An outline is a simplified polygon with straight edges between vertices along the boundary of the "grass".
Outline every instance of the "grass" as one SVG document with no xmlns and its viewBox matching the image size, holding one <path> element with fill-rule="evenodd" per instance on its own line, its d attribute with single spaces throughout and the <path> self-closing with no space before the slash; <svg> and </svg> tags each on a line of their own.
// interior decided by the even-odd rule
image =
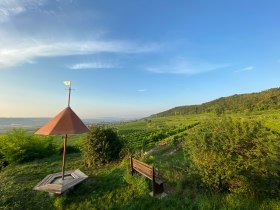
<svg viewBox="0 0 280 210">
<path fill-rule="evenodd" d="M 143 178 L 130 177 L 126 164 L 120 163 L 111 164 L 101 169 L 87 169 L 82 165 L 80 154 L 72 154 L 67 156 L 67 167 L 72 169 L 79 168 L 84 172 L 90 176 L 88 180 L 77 187 L 77 189 L 65 197 L 61 197 L 53 199 L 49 197 L 47 193 L 31 190 L 35 185 L 48 174 L 60 171 L 60 160 L 58 156 L 56 156 L 49 158 L 24 164 L 10 165 L 0 173 L 0 187 L 0 209 L 78 209 L 113 209 L 122 206 L 132 198 L 140 196 L 145 196 L 149 199 L 152 199 L 148 195 L 148 182 Z"/>
<path fill-rule="evenodd" d="M 175 144 L 170 144 L 173 138 L 187 135 L 188 131 L 187 129 L 153 143 L 156 145 L 160 145 L 147 155 L 141 157 L 143 161 L 154 165 L 166 182 L 165 189 L 168 193 L 168 196 L 161 200 L 150 197 L 148 193 L 152 190 L 150 181 L 139 175 L 133 176 L 130 175 L 128 158 L 124 158 L 122 161 L 111 163 L 103 167 L 97 168 L 86 168 L 83 163 L 82 158 L 80 153 L 67 154 L 66 169 L 79 169 L 90 177 L 65 196 L 54 198 L 50 198 L 47 193 L 35 191 L 32 188 L 48 174 L 61 171 L 61 156 L 55 155 L 51 157 L 22 164 L 12 164 L 0 171 L 0 210 L 15 209 L 95 209 L 199 209 L 267 209 L 276 210 L 280 209 L 280 203 L 279 199 L 253 197 L 241 195 L 221 193 L 211 193 L 201 183 L 200 177 L 195 176 L 189 168 L 188 162 L 179 146 Z M 120 123 L 112 125 L 123 135 L 125 141 L 131 141 L 130 144 L 136 144 L 141 148 L 143 142 L 138 142 L 155 131 L 169 129 L 191 125 L 205 120 L 211 117 L 211 114 L 202 114 L 198 115 L 176 116 L 151 118 L 125 123 Z M 264 111 L 247 114 L 232 114 L 231 116 L 241 116 L 245 118 L 259 119 L 267 126 L 275 131 L 279 132 L 280 128 L 280 114 L 275 111 Z M 83 140 L 83 135 L 73 135 L 69 137 L 68 145 L 76 147 L 80 147 Z M 55 141 L 58 146 L 62 146 L 62 142 L 61 137 L 55 137 Z M 133 134 L 136 138 L 139 132 L 144 135 L 135 140 Z M 132 133 L 131 138 L 125 138 Z"/>
<path fill-rule="evenodd" d="M 59 156 L 55 156 L 41 160 L 23 164 L 10 165 L 0 172 L 0 209 L 86 209 L 276 209 L 280 208 L 280 200 L 266 199 L 246 198 L 229 194 L 210 194 L 206 192 L 194 192 L 182 173 L 185 169 L 181 160 L 185 160 L 182 151 L 171 153 L 172 147 L 161 149 L 153 154 L 153 158 L 147 156 L 147 162 L 152 163 L 158 167 L 167 182 L 166 189 L 169 193 L 167 197 L 161 200 L 151 197 L 147 194 L 151 191 L 150 181 L 139 175 L 131 177 L 129 170 L 129 164 L 127 158 L 120 162 L 111 163 L 102 168 L 90 169 L 83 166 L 80 154 L 72 154 L 67 156 L 67 168 L 72 169 L 79 168 L 89 176 L 89 178 L 66 196 L 62 196 L 57 198 L 50 198 L 47 193 L 31 190 L 35 185 L 48 174 L 60 171 L 60 167 L 61 161 Z"/>
</svg>

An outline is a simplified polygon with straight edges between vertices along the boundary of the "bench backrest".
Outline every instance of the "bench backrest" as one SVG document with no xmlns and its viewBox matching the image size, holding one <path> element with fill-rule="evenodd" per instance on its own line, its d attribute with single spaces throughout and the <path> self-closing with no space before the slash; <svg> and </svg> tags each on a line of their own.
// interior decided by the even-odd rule
<svg viewBox="0 0 280 210">
<path fill-rule="evenodd" d="M 140 173 L 146 177 L 151 180 L 153 180 L 154 173 L 154 169 L 153 166 L 151 166 L 140 161 L 133 158 L 131 158 L 131 165 L 132 169 L 133 169 Z"/>
</svg>

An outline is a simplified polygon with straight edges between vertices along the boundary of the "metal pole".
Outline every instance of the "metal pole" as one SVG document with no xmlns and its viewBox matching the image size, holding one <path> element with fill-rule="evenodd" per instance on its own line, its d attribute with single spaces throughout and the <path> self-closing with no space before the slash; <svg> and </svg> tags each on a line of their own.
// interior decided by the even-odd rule
<svg viewBox="0 0 280 210">
<path fill-rule="evenodd" d="M 64 148 L 63 152 L 62 167 L 62 180 L 64 180 L 65 167 L 66 153 L 67 138 L 67 134 L 66 133 L 64 140 Z"/>
<path fill-rule="evenodd" d="M 68 107 L 70 107 L 70 103 L 71 89 L 71 83 L 68 89 Z"/>
</svg>

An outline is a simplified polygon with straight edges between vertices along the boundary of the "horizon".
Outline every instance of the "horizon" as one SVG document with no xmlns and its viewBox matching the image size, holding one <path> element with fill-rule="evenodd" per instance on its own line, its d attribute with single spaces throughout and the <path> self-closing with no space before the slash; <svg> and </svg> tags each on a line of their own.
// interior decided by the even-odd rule
<svg viewBox="0 0 280 210">
<path fill-rule="evenodd" d="M 143 118 L 178 106 L 197 105 L 223 97 L 239 94 L 258 92 L 278 87 L 280 83 L 280 43 L 279 12 L 280 2 L 272 0 L 268 3 L 262 2 L 241 1 L 227 2 L 217 0 L 209 2 L 189 0 L 164 1 L 149 1 L 133 2 L 126 0 L 115 2 L 97 0 L 93 2 L 72 0 L 55 1 L 45 0 L 12 0 L 0 2 L 0 110 L 0 118 L 51 118 L 67 106 L 67 93 L 62 82 L 69 79 L 72 83 L 71 107 L 82 119 L 115 118 Z"/>
<path fill-rule="evenodd" d="M 110 119 L 111 121 L 124 120 L 135 120 L 150 117 L 153 115 L 161 113 L 161 112 L 156 112 L 158 113 L 154 113 L 148 116 L 130 117 L 124 117 L 120 116 L 118 117 L 107 116 L 103 116 L 92 118 L 88 118 L 86 117 L 80 119 L 84 120 L 97 120 L 97 121 L 101 120 Z M 204 104 L 210 102 L 217 100 L 221 98 L 225 98 L 230 97 L 235 95 L 239 95 L 259 93 L 264 91 L 268 91 L 268 90 L 280 88 L 280 87 L 273 87 L 275 88 L 271 88 L 263 90 L 259 92 L 253 92 L 247 93 L 235 94 L 227 96 L 222 96 L 218 98 L 198 104 L 179 105 L 177 106 L 172 107 L 166 110 L 163 110 L 162 112 L 167 111 L 174 108 L 186 106 L 199 106 Z M 1 117 L 0 115 L 0 119 L 38 119 L 51 119 L 55 116 L 46 117 L 42 116 L 36 117 L 16 117 L 18 116 L 12 117 Z M 109 120 L 108 122 L 110 122 Z"/>
<path fill-rule="evenodd" d="M 102 120 L 106 120 L 106 119 L 114 121 L 117 120 L 128 120 L 141 119 L 139 118 L 131 118 L 115 117 L 100 117 L 98 118 L 81 118 L 81 120 L 95 120 L 97 121 Z M 52 117 L 0 117 L 0 119 L 45 119 L 49 120 L 53 118 L 54 116 Z"/>
</svg>

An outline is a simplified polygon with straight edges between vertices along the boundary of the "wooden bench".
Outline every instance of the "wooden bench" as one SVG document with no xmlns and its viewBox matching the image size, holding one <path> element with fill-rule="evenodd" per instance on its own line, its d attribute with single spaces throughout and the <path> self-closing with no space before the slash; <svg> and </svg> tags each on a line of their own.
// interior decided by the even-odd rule
<svg viewBox="0 0 280 210">
<path fill-rule="evenodd" d="M 138 172 L 152 181 L 152 187 L 153 191 L 150 194 L 153 196 L 163 193 L 164 190 L 163 185 L 164 181 L 159 177 L 158 173 L 153 166 L 151 166 L 136 159 L 132 157 L 130 157 L 131 172 L 132 176 L 136 170 Z"/>
</svg>

